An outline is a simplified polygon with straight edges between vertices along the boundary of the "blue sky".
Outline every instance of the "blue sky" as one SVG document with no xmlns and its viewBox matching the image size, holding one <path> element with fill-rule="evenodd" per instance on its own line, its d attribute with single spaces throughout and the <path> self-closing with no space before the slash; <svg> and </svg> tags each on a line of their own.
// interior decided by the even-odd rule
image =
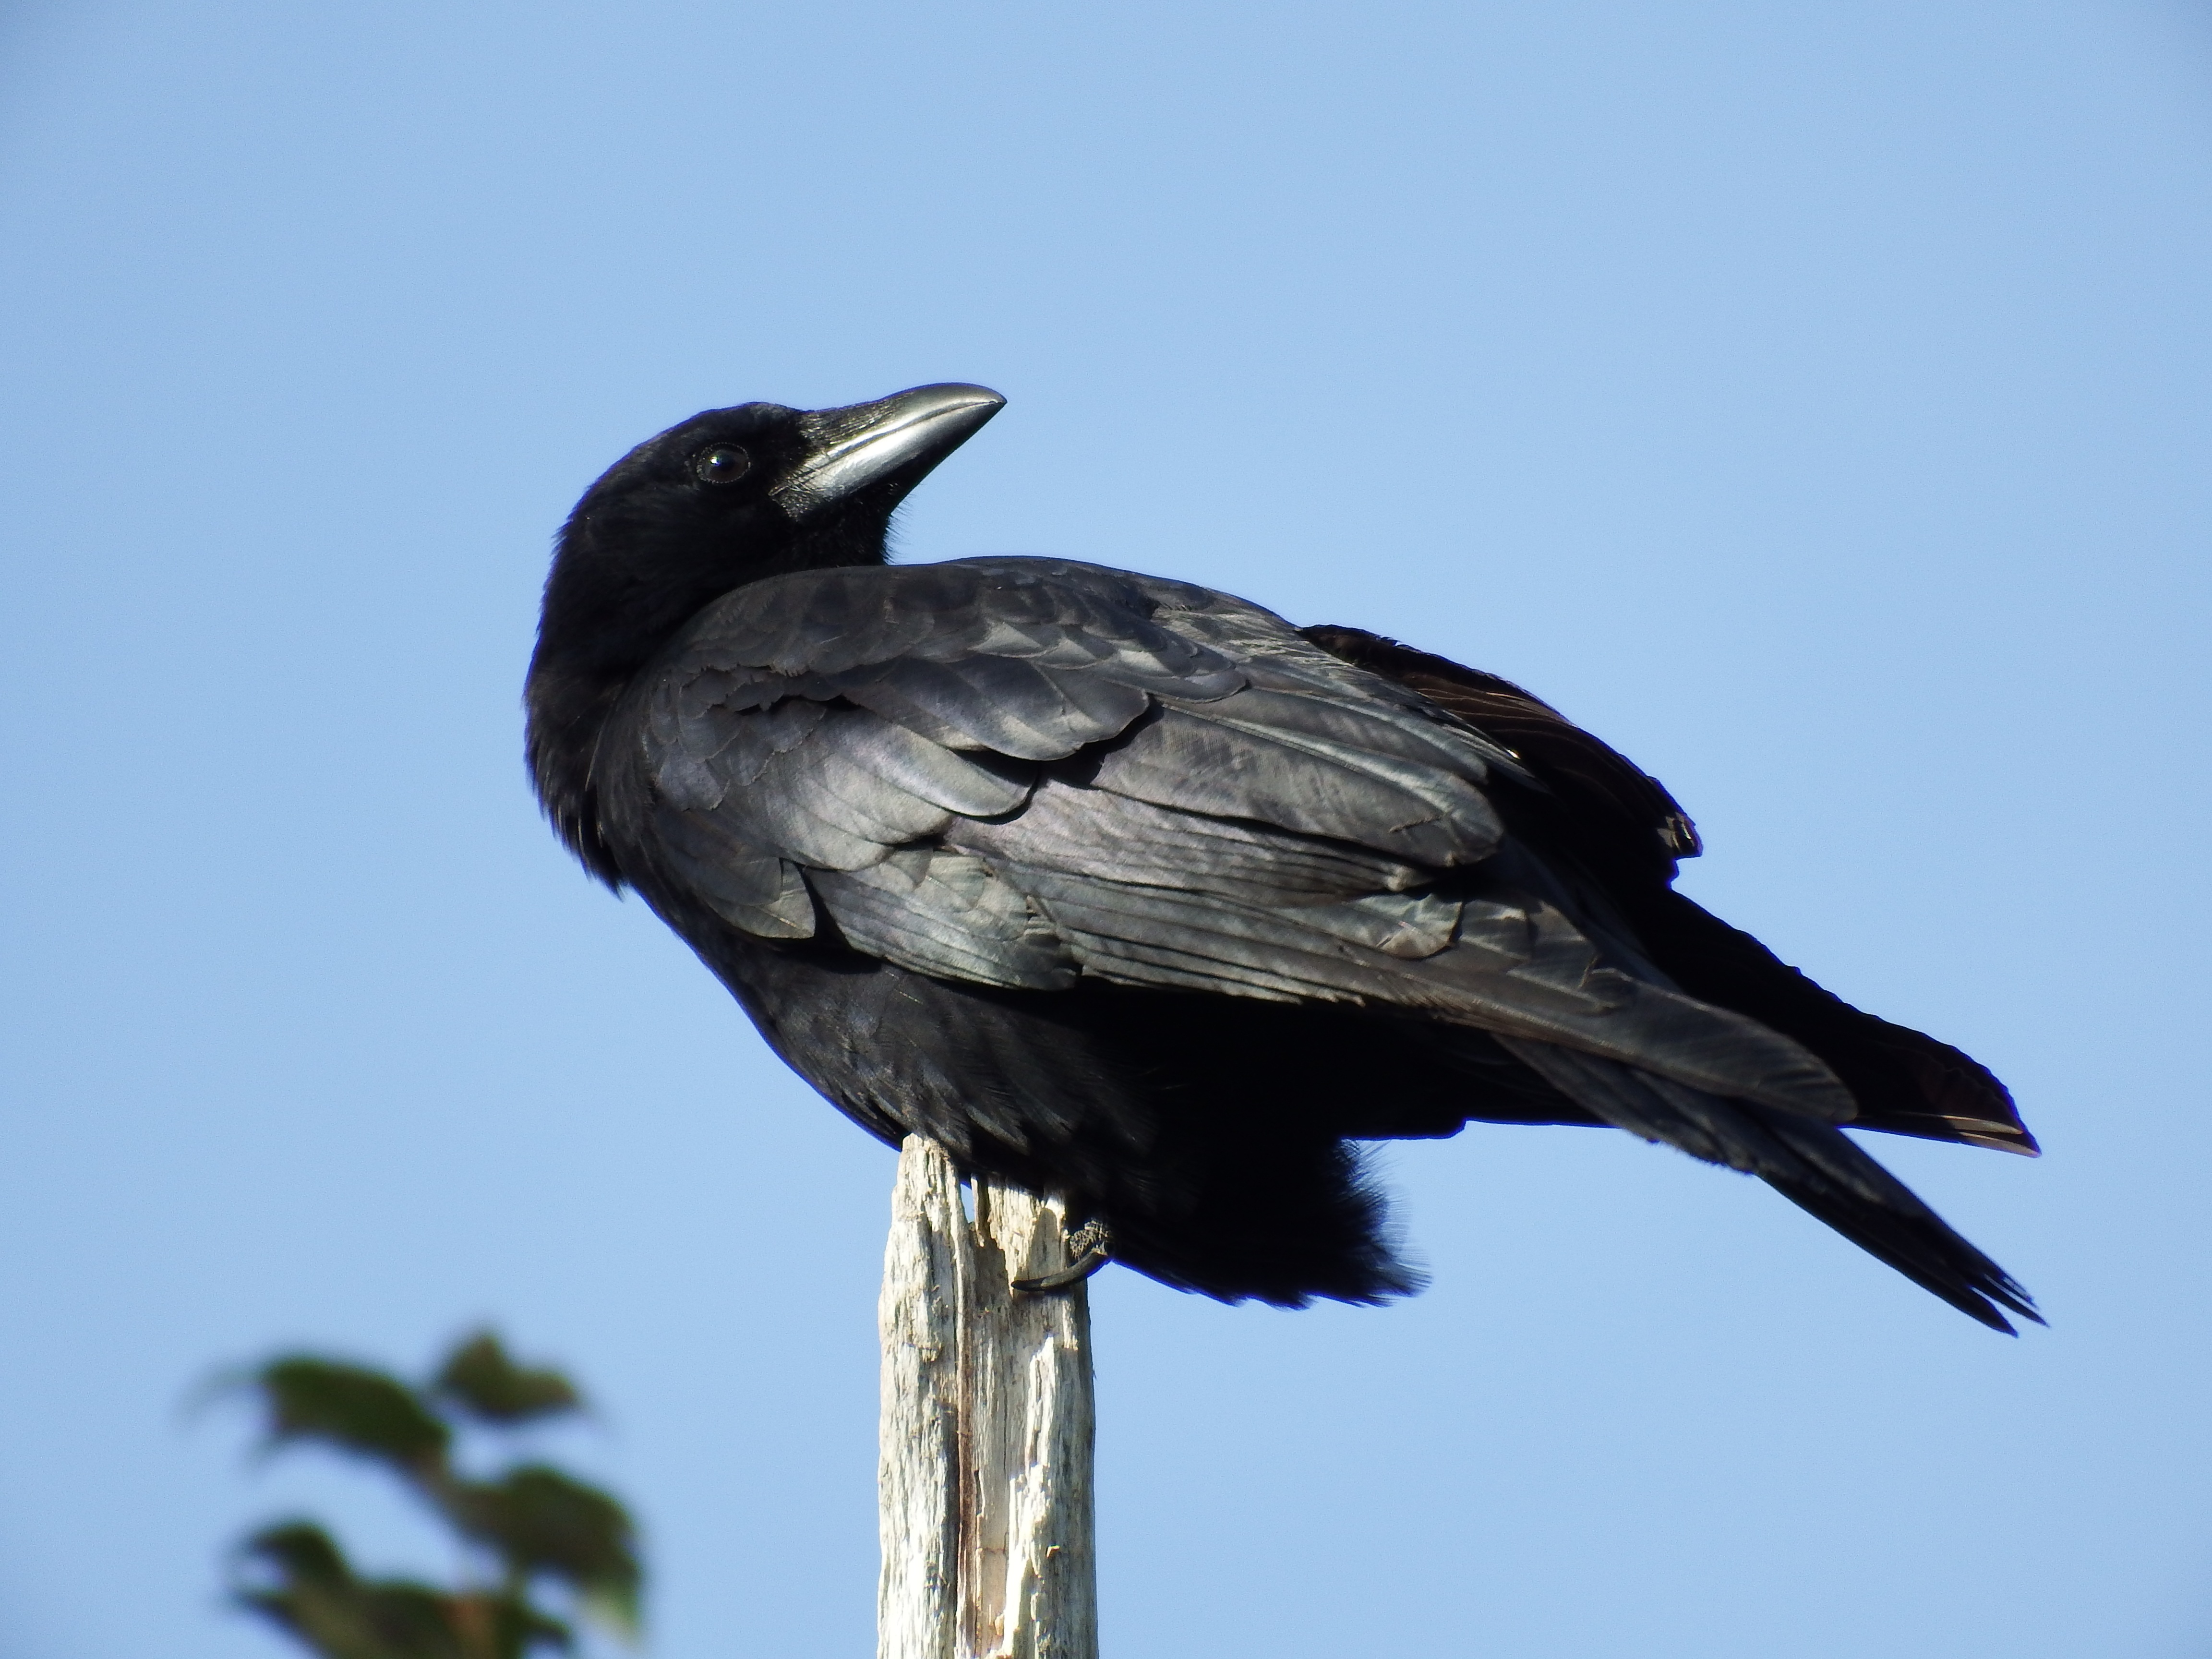
<svg viewBox="0 0 2212 1659">
<path fill-rule="evenodd" d="M 1489 1127 L 1387 1156 L 1429 1292 L 1388 1311 L 1224 1310 L 1115 1272 L 1097 1281 L 1104 1639 L 1121 1655 L 1518 1654 L 1556 1659 L 2026 1659 L 2199 1655 L 2212 1646 L 2203 1073 L 2212 21 L 2200 6 L 2087 0 L 1017 6 L 23 3 L 0 22 L 0 305 L 6 1068 L 0 1083 L 0 1654 L 23 1659 L 251 1659 L 282 1650 L 218 1604 L 216 1553 L 249 1521 L 299 1503 L 335 1516 L 374 1565 L 441 1565 L 419 1521 L 341 1471 L 249 1462 L 239 1418 L 179 1406 L 210 1366 L 299 1341 L 416 1364 L 478 1317 L 586 1379 L 602 1420 L 554 1443 L 633 1497 L 650 1528 L 654 1655 L 860 1653 L 872 1621 L 873 1295 L 892 1160 L 779 1069 L 720 991 L 645 911 L 590 887 L 544 833 L 522 782 L 517 697 L 550 532 L 583 485 L 629 445 L 697 409 L 758 398 L 823 406 L 941 378 L 990 383 L 1010 405 L 913 501 L 902 556 L 1048 552 L 1201 580 L 1306 621 L 1363 623 L 1521 679 L 1668 780 L 1708 840 L 1686 888 L 1856 1001 L 1966 1045 L 2008 1079 L 2049 1152 L 2041 1162 L 1883 1140 L 1881 1154 L 2042 1297 L 2054 1328 L 2008 1343 L 1968 1323 L 1753 1184 L 1613 1134 Z"/>
</svg>

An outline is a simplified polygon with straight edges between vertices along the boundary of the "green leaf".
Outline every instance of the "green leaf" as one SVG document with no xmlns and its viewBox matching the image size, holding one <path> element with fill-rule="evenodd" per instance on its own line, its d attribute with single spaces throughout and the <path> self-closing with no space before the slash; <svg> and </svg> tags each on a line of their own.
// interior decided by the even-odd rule
<svg viewBox="0 0 2212 1659">
<path fill-rule="evenodd" d="M 544 1646 L 568 1652 L 574 1648 L 574 1636 L 568 1626 L 537 1610 L 518 1592 L 478 1592 L 448 1598 L 450 1617 L 463 1633 L 470 1655 L 495 1656 L 497 1659 L 521 1659 L 534 1648 Z"/>
<path fill-rule="evenodd" d="M 570 1379 L 556 1369 L 519 1366 L 508 1354 L 495 1334 L 486 1328 L 464 1340 L 448 1355 L 432 1385 L 434 1390 L 470 1415 L 494 1425 L 508 1425 L 580 1409 L 583 1401 Z"/>
<path fill-rule="evenodd" d="M 449 1482 L 442 1499 L 456 1527 L 498 1552 L 519 1580 L 545 1575 L 568 1584 L 587 1612 L 626 1637 L 636 1632 L 641 1571 L 636 1553 L 634 1522 L 622 1504 L 605 1492 L 544 1465 L 527 1464 L 514 1468 L 493 1482 Z"/>
<path fill-rule="evenodd" d="M 387 1373 L 313 1356 L 295 1354 L 271 1360 L 251 1378 L 268 1412 L 268 1438 L 272 1446 L 313 1440 L 388 1464 L 405 1478 L 418 1481 L 443 1468 L 451 1431 L 414 1391 Z"/>
<path fill-rule="evenodd" d="M 274 1623 L 324 1659 L 523 1659 L 534 1648 L 572 1649 L 573 1633 L 567 1626 L 538 1612 L 517 1594 L 480 1592 L 453 1595 L 406 1579 L 363 1580 L 356 1577 L 335 1540 L 312 1522 L 293 1521 L 264 1528 L 242 1544 L 235 1601 Z"/>
<path fill-rule="evenodd" d="M 296 1520 L 272 1526 L 252 1535 L 240 1547 L 241 1571 L 234 1594 L 237 1601 L 287 1631 L 313 1652 L 335 1659 L 473 1659 L 438 1592 L 428 1586 L 399 1579 L 366 1583 L 356 1577 L 338 1546 L 319 1525 Z"/>
<path fill-rule="evenodd" d="M 291 1581 L 323 1584 L 350 1583 L 354 1575 L 340 1547 L 319 1525 L 302 1519 L 273 1524 L 250 1536 L 239 1548 L 243 1558 L 261 1562 Z"/>
</svg>

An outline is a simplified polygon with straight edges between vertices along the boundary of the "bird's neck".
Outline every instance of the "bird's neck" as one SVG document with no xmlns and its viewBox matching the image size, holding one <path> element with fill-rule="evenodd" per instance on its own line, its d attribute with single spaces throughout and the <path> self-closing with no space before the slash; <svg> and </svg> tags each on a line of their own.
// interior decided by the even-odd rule
<svg viewBox="0 0 2212 1659">
<path fill-rule="evenodd" d="M 635 669 L 586 665 L 549 655 L 541 648 L 526 683 L 527 730 L 526 752 L 533 786 L 542 806 L 561 839 L 592 874 L 611 886 L 620 886 L 623 874 L 600 831 L 595 774 L 602 733 Z"/>
<path fill-rule="evenodd" d="M 889 511 L 842 514 L 770 551 L 726 562 L 700 558 L 695 547 L 659 547 L 650 536 L 633 535 L 619 559 L 603 556 L 599 544 L 605 529 L 580 512 L 568 527 L 547 586 L 539 635 L 526 687 L 528 763 L 540 802 L 562 839 L 595 876 L 614 886 L 624 879 L 599 828 L 597 775 L 603 734 L 624 692 L 699 612 L 733 586 L 796 570 L 884 562 Z"/>
</svg>

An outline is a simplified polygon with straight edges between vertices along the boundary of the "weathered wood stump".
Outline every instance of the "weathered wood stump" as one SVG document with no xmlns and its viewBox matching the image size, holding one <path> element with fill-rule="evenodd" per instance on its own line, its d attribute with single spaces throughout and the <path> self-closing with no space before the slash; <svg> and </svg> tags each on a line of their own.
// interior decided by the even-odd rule
<svg viewBox="0 0 2212 1659">
<path fill-rule="evenodd" d="M 1060 1206 L 985 1180 L 973 1182 L 971 1220 L 953 1164 L 936 1144 L 909 1136 L 900 1156 L 878 1316 L 881 1339 L 879 1659 L 1097 1659 L 1092 1501 L 1094 1406 L 1086 1285 L 1034 1296 L 1012 1291 L 1012 1280 L 1042 1277 L 1068 1265 Z"/>
</svg>

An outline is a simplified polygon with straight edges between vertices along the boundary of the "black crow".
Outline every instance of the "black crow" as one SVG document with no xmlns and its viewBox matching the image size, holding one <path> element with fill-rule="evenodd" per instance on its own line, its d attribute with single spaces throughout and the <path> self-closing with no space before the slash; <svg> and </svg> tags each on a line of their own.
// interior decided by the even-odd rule
<svg viewBox="0 0 2212 1659">
<path fill-rule="evenodd" d="M 559 536 L 526 690 L 529 767 L 560 837 L 601 881 L 635 890 L 724 981 L 781 1056 L 848 1115 L 888 1142 L 926 1134 L 967 1167 L 1066 1198 L 1124 1263 L 1167 1283 L 1227 1299 L 1376 1301 L 1414 1288 L 1388 1243 L 1355 1142 L 1451 1135 L 1468 1121 L 1610 1125 L 1753 1175 L 1954 1306 L 1999 1329 L 2035 1312 L 2024 1291 L 1838 1130 L 1838 1124 L 2033 1152 L 2002 1085 L 1960 1051 L 1850 1007 L 1671 888 L 1678 859 L 1699 850 L 1691 823 L 1659 783 L 1516 686 L 1355 629 L 1297 629 L 1249 602 L 1190 584 L 1048 557 L 986 557 L 904 568 L 885 564 L 889 520 L 908 490 L 1002 405 L 981 386 L 940 384 L 852 407 L 808 412 L 759 402 L 700 414 L 636 447 L 588 489 Z"/>
</svg>

